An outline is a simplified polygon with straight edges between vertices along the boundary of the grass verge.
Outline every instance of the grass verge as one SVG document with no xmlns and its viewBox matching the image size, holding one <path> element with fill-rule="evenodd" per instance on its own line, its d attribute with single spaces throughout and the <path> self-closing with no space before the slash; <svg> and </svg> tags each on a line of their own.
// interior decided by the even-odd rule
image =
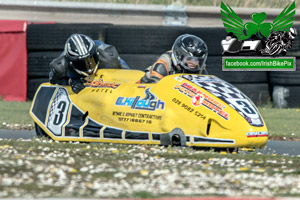
<svg viewBox="0 0 300 200">
<path fill-rule="evenodd" d="M 0 129 L 29 129 L 29 130 L 34 128 L 32 119 L 29 115 L 29 112 L 32 101 L 24 102 L 19 102 L 13 101 L 7 102 L 9 101 L 4 101 L 0 99 L 0 109 L 1 113 L 0 118 Z"/>
<path fill-rule="evenodd" d="M 259 108 L 259 110 L 264 119 L 268 129 L 271 137 L 283 137 L 281 138 L 286 139 L 290 138 L 291 139 L 300 138 L 300 131 L 298 123 L 299 123 L 300 117 L 300 109 L 287 109 L 265 108 Z"/>
<path fill-rule="evenodd" d="M 198 151 L 188 148 L 163 147 L 159 146 L 105 144 L 97 143 L 74 143 L 56 142 L 43 138 L 28 140 L 0 140 L 0 198 L 14 197 L 21 198 L 40 198 L 55 197 L 68 198 L 72 197 L 99 198 L 146 198 L 182 196 L 186 197 L 193 196 L 226 196 L 237 197 L 241 196 L 264 197 L 292 196 L 300 198 L 300 157 L 270 155 L 266 155 L 255 152 L 240 152 L 236 154 L 232 154 Z"/>
</svg>

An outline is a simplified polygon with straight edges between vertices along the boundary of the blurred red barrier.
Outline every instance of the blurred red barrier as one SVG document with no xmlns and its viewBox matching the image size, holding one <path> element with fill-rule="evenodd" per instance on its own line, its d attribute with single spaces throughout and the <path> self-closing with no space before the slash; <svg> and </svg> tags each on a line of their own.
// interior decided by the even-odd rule
<svg viewBox="0 0 300 200">
<path fill-rule="evenodd" d="M 27 89 L 27 60 L 26 37 L 27 21 L 11 20 L 1 20 L 0 23 L 0 97 L 7 101 L 26 101 Z"/>
</svg>

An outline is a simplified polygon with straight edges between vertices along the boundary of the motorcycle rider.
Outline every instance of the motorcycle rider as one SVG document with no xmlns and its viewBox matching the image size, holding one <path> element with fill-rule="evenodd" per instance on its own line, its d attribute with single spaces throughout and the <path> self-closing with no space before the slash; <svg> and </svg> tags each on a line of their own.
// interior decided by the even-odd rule
<svg viewBox="0 0 300 200">
<path fill-rule="evenodd" d="M 194 35 L 189 34 L 185 34 L 178 37 L 175 41 L 172 47 L 172 50 L 165 53 L 161 55 L 157 61 L 151 66 L 146 69 L 144 77 L 142 77 L 139 83 L 155 83 L 162 79 L 165 76 L 178 73 L 208 74 L 206 67 L 206 62 L 208 54 L 208 49 L 206 44 L 203 40 L 198 37 Z"/>
<path fill-rule="evenodd" d="M 120 58 L 118 53 L 115 47 L 111 45 L 106 44 L 98 40 L 93 40 L 89 37 L 83 34 L 72 34 L 66 41 L 64 50 L 60 56 L 51 61 L 50 66 L 49 80 L 51 84 L 70 85 L 74 93 L 78 93 L 85 88 L 84 82 L 86 82 L 84 78 L 92 75 L 96 72 L 98 68 L 128 69 L 129 68 L 125 61 Z"/>
<path fill-rule="evenodd" d="M 287 54 L 287 50 L 292 48 L 292 46 L 297 35 L 297 31 L 295 28 L 291 27 L 288 32 L 284 31 L 280 31 L 272 32 L 268 38 L 266 42 L 265 48 L 261 50 L 261 54 L 264 55 L 273 55 L 280 54 L 284 56 Z"/>
</svg>

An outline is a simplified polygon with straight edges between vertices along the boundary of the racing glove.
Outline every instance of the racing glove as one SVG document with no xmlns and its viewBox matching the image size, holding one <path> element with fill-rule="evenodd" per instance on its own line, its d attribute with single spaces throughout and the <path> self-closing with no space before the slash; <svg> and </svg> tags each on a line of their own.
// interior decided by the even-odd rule
<svg viewBox="0 0 300 200">
<path fill-rule="evenodd" d="M 70 85 L 72 89 L 73 92 L 77 94 L 78 93 L 83 89 L 85 88 L 84 82 L 85 84 L 86 80 L 82 78 L 78 78 L 80 79 L 70 79 Z"/>
</svg>

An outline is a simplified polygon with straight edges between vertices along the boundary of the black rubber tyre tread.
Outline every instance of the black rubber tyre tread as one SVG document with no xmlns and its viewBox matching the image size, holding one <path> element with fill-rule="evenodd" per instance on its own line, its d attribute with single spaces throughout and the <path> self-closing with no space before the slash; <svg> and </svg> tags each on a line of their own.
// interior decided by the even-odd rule
<svg viewBox="0 0 300 200">
<path fill-rule="evenodd" d="M 49 67 L 50 62 L 55 58 L 57 58 L 61 53 L 61 51 L 50 51 L 45 52 L 34 52 L 28 53 L 27 70 L 27 74 L 29 78 L 38 77 L 45 77 L 49 75 L 50 68 Z"/>
<path fill-rule="evenodd" d="M 230 83 L 268 83 L 268 73 L 264 71 L 222 71 L 222 56 L 208 56 L 207 63 L 207 68 L 208 72 L 210 75 L 214 75 Z"/>
<path fill-rule="evenodd" d="M 288 94 L 284 99 L 287 103 L 287 108 L 300 108 L 300 100 L 299 102 L 300 96 L 300 85 L 296 86 L 281 86 L 288 90 Z M 276 107 L 278 107 L 275 104 L 273 105 Z M 273 93 L 272 95 L 274 95 Z"/>
<path fill-rule="evenodd" d="M 232 84 L 235 86 L 240 90 L 247 96 L 256 104 L 254 105 L 264 105 L 268 104 L 271 100 L 271 96 L 269 86 L 267 83 L 254 83 L 252 84 Z"/>
<path fill-rule="evenodd" d="M 142 70 L 143 71 L 148 67 L 153 64 L 158 59 L 160 55 L 154 54 L 121 54 L 120 57 L 129 65 L 130 69 Z"/>
<path fill-rule="evenodd" d="M 85 34 L 91 37 L 92 39 L 97 40 L 97 39 L 103 41 L 105 40 L 106 31 L 106 27 L 112 24 L 62 24 L 56 23 L 58 24 L 29 24 L 27 31 L 27 48 L 29 51 L 34 50 L 38 51 L 41 50 L 63 50 L 66 39 L 72 34 L 75 33 L 80 33 Z"/>
<path fill-rule="evenodd" d="M 147 26 L 125 25 L 116 25 L 107 27 L 106 38 L 106 43 L 114 45 L 117 49 L 120 54 L 161 54 L 171 49 L 174 42 L 177 37 L 187 32 L 187 30 L 191 28 L 172 26 L 171 27 L 165 26 Z"/>
<path fill-rule="evenodd" d="M 186 137 L 184 133 L 181 128 L 176 128 L 174 129 L 169 133 L 171 137 L 170 140 L 171 145 L 174 146 L 186 146 Z M 179 139 L 179 141 L 177 141 L 175 140 Z"/>
<path fill-rule="evenodd" d="M 270 84 L 273 85 L 291 86 L 295 85 L 294 86 L 300 85 L 300 57 L 298 58 L 296 58 L 296 71 L 285 71 L 287 72 L 279 71 L 273 71 L 269 72 L 269 76 Z M 299 39 L 300 41 L 300 38 Z"/>
<path fill-rule="evenodd" d="M 28 100 L 32 100 L 34 96 L 36 91 L 40 85 L 41 84 L 46 82 L 50 82 L 49 81 L 48 77 L 44 77 L 40 78 L 28 79 L 27 86 L 27 98 Z"/>
</svg>

